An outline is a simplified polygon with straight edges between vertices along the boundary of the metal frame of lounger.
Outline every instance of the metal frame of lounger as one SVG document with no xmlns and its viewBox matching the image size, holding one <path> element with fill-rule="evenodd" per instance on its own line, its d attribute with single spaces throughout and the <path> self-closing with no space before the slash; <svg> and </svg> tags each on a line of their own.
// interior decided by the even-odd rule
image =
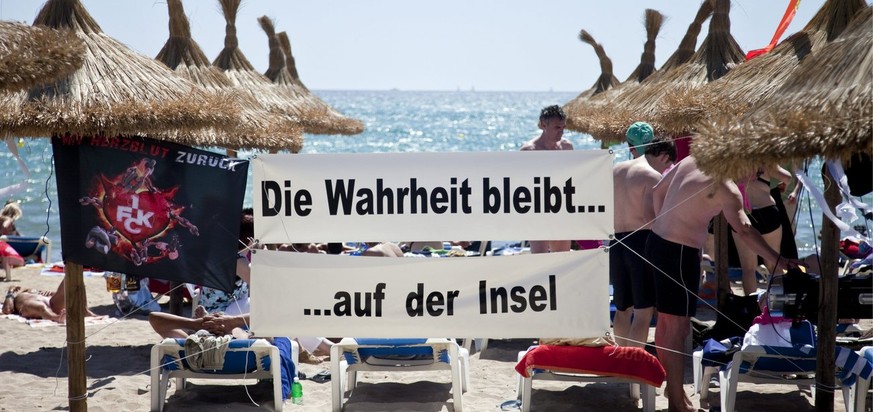
<svg viewBox="0 0 873 412">
<path fill-rule="evenodd" d="M 192 378 L 201 379 L 272 379 L 273 385 L 274 409 L 282 412 L 283 404 L 280 359 L 278 347 L 274 346 L 264 339 L 249 339 L 250 345 L 246 347 L 234 348 L 228 348 L 226 352 L 254 352 L 257 361 L 255 371 L 244 373 L 197 372 L 184 367 L 179 357 L 180 351 L 184 352 L 185 348 L 172 338 L 168 338 L 152 347 L 150 372 L 151 382 L 151 412 L 161 412 L 166 401 L 169 378 L 176 378 L 176 392 L 181 392 L 185 390 L 186 379 Z M 291 356 L 297 372 L 299 352 L 299 345 L 291 339 Z M 177 370 L 165 369 L 161 364 L 166 354 L 172 357 Z M 265 370 L 264 361 L 267 356 L 270 360 L 269 370 Z"/>
<path fill-rule="evenodd" d="M 469 389 L 469 355 L 467 350 L 460 348 L 455 341 L 443 338 L 430 338 L 420 343 L 402 344 L 392 345 L 389 338 L 385 344 L 362 344 L 353 338 L 344 338 L 341 342 L 333 345 L 331 349 L 331 373 L 332 411 L 337 412 L 342 411 L 345 398 L 345 391 L 354 391 L 357 381 L 357 372 L 374 371 L 398 372 L 435 371 L 450 370 L 452 379 L 453 410 L 457 412 L 463 412 L 462 394 Z M 433 359 L 413 359 L 409 360 L 380 358 L 373 356 L 363 359 L 359 353 L 359 349 L 378 348 L 420 348 L 425 347 L 432 349 Z M 356 361 L 350 365 L 345 359 L 346 353 Z M 440 358 L 442 353 L 448 354 L 448 362 Z"/>
<path fill-rule="evenodd" d="M 517 399 L 521 401 L 521 412 L 529 412 L 531 409 L 531 400 L 533 388 L 533 379 L 541 380 L 592 383 L 626 383 L 630 384 L 630 394 L 633 399 L 641 399 L 643 412 L 655 412 L 656 398 L 656 388 L 652 386 L 631 378 L 619 377 L 603 375 L 560 372 L 535 369 L 529 377 L 518 376 Z M 518 363 L 522 360 L 527 351 L 520 351 L 518 355 Z"/>
</svg>

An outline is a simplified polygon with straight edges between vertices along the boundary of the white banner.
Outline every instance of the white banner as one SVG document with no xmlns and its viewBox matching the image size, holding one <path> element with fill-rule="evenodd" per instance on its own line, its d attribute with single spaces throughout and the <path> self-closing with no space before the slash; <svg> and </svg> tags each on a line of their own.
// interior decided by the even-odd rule
<svg viewBox="0 0 873 412">
<path fill-rule="evenodd" d="M 454 258 L 387 258 L 343 256 L 257 250 L 252 260 L 251 305 L 251 328 L 259 336 L 321 336 L 402 338 L 441 337 L 468 338 L 479 337 L 500 338 L 603 337 L 609 331 L 608 254 L 597 250 L 531 255 Z"/>
<path fill-rule="evenodd" d="M 613 232 L 613 212 L 612 157 L 607 150 L 564 151 L 329 154 L 260 154 L 253 159 L 255 236 L 262 243 L 373 241 L 523 240 L 544 240 L 607 239 Z"/>
</svg>

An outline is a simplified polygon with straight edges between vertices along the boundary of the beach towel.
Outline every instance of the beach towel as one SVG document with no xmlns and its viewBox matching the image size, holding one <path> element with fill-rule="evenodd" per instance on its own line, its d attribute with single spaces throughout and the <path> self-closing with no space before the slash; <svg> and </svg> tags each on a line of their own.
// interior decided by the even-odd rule
<svg viewBox="0 0 873 412">
<path fill-rule="evenodd" d="M 515 367 L 516 371 L 524 377 L 529 377 L 538 369 L 548 370 L 556 372 L 603 375 L 630 378 L 659 388 L 665 379 L 665 372 L 659 360 L 641 348 L 606 346 L 597 347 L 540 345 L 528 351 Z"/>
<path fill-rule="evenodd" d="M 204 330 L 201 330 L 196 333 L 188 336 L 185 341 L 185 355 L 190 369 L 196 372 L 203 370 L 219 370 L 224 368 L 224 359 L 228 348 L 228 344 L 233 337 L 229 335 L 221 336 L 215 336 Z"/>
<path fill-rule="evenodd" d="M 52 320 L 42 319 L 30 319 L 17 315 L 9 314 L 11 315 L 0 315 L 4 318 L 15 320 L 19 322 L 24 323 L 34 328 L 39 328 L 53 326 L 67 326 Z M 84 316 L 84 322 L 86 326 L 90 325 L 109 324 L 118 321 L 118 319 L 107 316 Z"/>
<path fill-rule="evenodd" d="M 39 275 L 46 276 L 62 276 L 65 274 L 64 269 L 65 267 L 63 262 L 57 262 L 52 264 L 44 266 Z M 103 276 L 104 272 L 90 268 L 85 267 L 83 270 L 83 274 L 85 277 L 98 276 Z"/>
</svg>

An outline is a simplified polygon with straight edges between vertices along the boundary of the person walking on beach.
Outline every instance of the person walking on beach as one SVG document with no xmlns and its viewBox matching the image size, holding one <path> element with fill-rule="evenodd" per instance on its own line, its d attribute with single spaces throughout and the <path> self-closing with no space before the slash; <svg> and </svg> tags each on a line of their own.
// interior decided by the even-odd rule
<svg viewBox="0 0 873 412">
<path fill-rule="evenodd" d="M 656 217 L 646 245 L 646 258 L 653 267 L 655 280 L 656 308 L 659 314 L 655 340 L 658 356 L 666 372 L 666 387 L 665 394 L 669 400 L 669 410 L 687 412 L 696 411 L 683 388 L 684 376 L 684 361 L 688 354 L 684 352 L 685 341 L 690 330 L 690 317 L 696 314 L 697 297 L 700 277 L 700 249 L 707 235 L 707 225 L 711 218 L 722 212 L 738 236 L 771 266 L 774 273 L 801 264 L 797 260 L 784 258 L 769 246 L 757 230 L 753 228 L 743 208 L 743 201 L 736 184 L 729 180 L 715 180 L 698 169 L 695 158 L 691 155 L 681 161 L 660 180 L 653 190 L 653 204 Z"/>
<path fill-rule="evenodd" d="M 552 105 L 542 109 L 539 118 L 538 127 L 542 130 L 541 134 L 533 139 L 526 142 L 522 145 L 520 150 L 524 151 L 533 150 L 573 150 L 573 146 L 571 142 L 563 138 L 563 133 L 566 126 L 566 116 L 560 106 Z M 544 253 L 569 251 L 571 246 L 571 240 L 555 240 L 551 241 L 530 241 L 530 247 L 531 253 Z"/>
<path fill-rule="evenodd" d="M 617 309 L 614 320 L 614 333 L 619 344 L 635 347 L 643 347 L 646 341 L 655 303 L 654 278 L 650 267 L 642 258 L 652 222 L 655 216 L 652 200 L 652 191 L 666 169 L 674 163 L 676 155 L 675 147 L 671 141 L 658 138 L 646 146 L 643 156 L 616 164 L 613 169 L 614 200 L 615 208 L 614 220 L 615 238 L 610 244 L 609 262 L 610 266 L 609 274 L 614 293 L 614 303 Z"/>
</svg>

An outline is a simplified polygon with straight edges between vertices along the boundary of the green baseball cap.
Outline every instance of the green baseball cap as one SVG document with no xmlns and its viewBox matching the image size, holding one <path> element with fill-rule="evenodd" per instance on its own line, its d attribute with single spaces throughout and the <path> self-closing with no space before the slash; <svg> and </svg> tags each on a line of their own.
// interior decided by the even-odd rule
<svg viewBox="0 0 873 412">
<path fill-rule="evenodd" d="M 635 122 L 626 130 L 626 138 L 630 147 L 633 147 L 650 143 L 654 138 L 653 128 L 647 122 Z"/>
</svg>

